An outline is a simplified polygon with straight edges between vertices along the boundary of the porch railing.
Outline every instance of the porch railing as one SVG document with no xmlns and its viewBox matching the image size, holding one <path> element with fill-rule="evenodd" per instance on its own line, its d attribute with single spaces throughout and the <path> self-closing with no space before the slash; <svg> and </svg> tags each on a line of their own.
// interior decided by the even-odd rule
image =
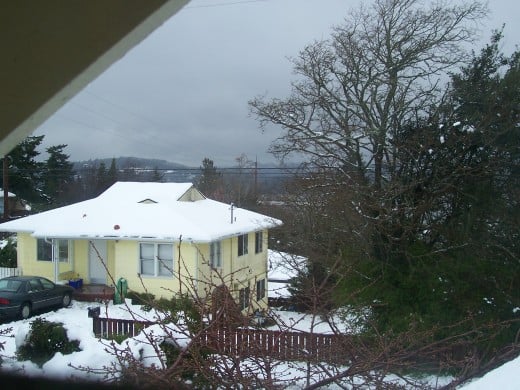
<svg viewBox="0 0 520 390">
<path fill-rule="evenodd" d="M 19 267 L 16 268 L 0 267 L 0 278 L 3 278 L 11 276 L 17 276 L 22 275 L 22 269 Z"/>
<path fill-rule="evenodd" d="M 141 321 L 107 318 L 102 318 L 95 316 L 93 318 L 93 331 L 95 335 L 99 337 L 110 338 L 119 335 L 126 335 L 130 337 L 136 336 L 139 332 L 155 323 L 156 322 Z"/>
</svg>

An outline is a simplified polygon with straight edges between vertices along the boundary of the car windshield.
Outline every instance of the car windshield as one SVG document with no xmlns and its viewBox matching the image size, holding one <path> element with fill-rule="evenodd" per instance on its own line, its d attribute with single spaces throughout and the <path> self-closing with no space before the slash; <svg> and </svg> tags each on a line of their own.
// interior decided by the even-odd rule
<svg viewBox="0 0 520 390">
<path fill-rule="evenodd" d="M 2 279 L 1 281 L 0 279 L 0 291 L 11 291 L 13 292 L 18 291 L 19 288 L 22 283 L 21 281 L 17 280 Z"/>
</svg>

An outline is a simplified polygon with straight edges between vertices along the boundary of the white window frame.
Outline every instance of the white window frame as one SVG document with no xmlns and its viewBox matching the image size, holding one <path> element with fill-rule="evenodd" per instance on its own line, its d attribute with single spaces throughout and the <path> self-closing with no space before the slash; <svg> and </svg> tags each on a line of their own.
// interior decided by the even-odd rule
<svg viewBox="0 0 520 390">
<path fill-rule="evenodd" d="M 58 240 L 54 240 L 55 248 L 55 252 L 60 263 L 71 263 L 73 250 L 72 249 L 73 240 L 66 240 L 56 239 Z M 63 248 L 59 246 L 65 242 L 66 244 L 66 248 L 67 252 L 65 257 L 60 256 L 62 255 L 61 251 Z"/>
<path fill-rule="evenodd" d="M 240 289 L 239 290 L 239 306 L 241 311 L 244 310 L 249 307 L 250 301 L 251 296 L 250 295 L 251 293 L 249 285 L 245 287 Z"/>
<path fill-rule="evenodd" d="M 265 278 L 263 279 L 257 280 L 256 285 L 256 295 L 257 301 L 260 301 L 264 299 L 266 295 L 266 280 Z"/>
<path fill-rule="evenodd" d="M 238 257 L 243 256 L 248 254 L 248 233 L 240 235 L 236 238 L 238 239 L 237 250 Z"/>
<path fill-rule="evenodd" d="M 216 269 L 221 269 L 222 267 L 222 248 L 221 241 L 215 241 L 210 243 L 210 264 L 211 268 Z"/>
<path fill-rule="evenodd" d="M 37 261 L 41 261 L 50 262 L 52 261 L 52 243 L 42 238 L 37 238 L 37 243 L 36 241 L 37 248 L 36 253 Z M 47 256 L 39 256 L 41 255 L 40 250 L 40 246 L 42 246 L 42 248 Z M 44 247 L 48 247 L 45 250 Z"/>
<path fill-rule="evenodd" d="M 263 231 L 259 231 L 255 232 L 255 254 L 262 253 L 263 251 Z"/>
<path fill-rule="evenodd" d="M 37 261 L 48 262 L 53 262 L 53 255 L 57 257 L 60 263 L 72 263 L 73 247 L 73 241 L 64 239 L 53 239 L 51 243 L 48 239 L 41 238 L 37 238 Z M 50 251 L 49 258 L 40 258 L 38 249 L 41 245 L 49 246 Z M 66 248 L 66 256 L 61 256 L 63 248 Z M 60 245 L 66 244 L 66 245 L 62 246 Z"/>
<path fill-rule="evenodd" d="M 138 251 L 139 251 L 138 256 L 139 275 L 147 277 L 168 278 L 173 277 L 174 271 L 175 252 L 174 250 L 175 248 L 173 243 L 161 242 L 139 242 Z M 160 255 L 161 250 L 160 249 L 164 247 L 169 246 L 171 247 L 171 259 L 167 258 L 161 260 Z M 151 258 L 142 258 L 143 250 L 143 246 L 153 246 L 153 253 Z M 153 269 L 153 273 L 147 273 L 143 272 L 143 261 L 151 262 Z M 164 265 L 167 261 L 171 261 L 171 264 L 168 264 L 168 266 Z"/>
</svg>

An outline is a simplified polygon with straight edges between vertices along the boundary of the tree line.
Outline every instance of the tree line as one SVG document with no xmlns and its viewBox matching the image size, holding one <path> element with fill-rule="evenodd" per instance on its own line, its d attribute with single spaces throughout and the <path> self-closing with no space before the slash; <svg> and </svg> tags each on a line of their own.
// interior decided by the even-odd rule
<svg viewBox="0 0 520 390">
<path fill-rule="evenodd" d="M 108 167 L 104 162 L 86 164 L 76 169 L 65 151 L 67 145 L 63 144 L 52 146 L 46 148 L 47 158 L 42 161 L 37 160 L 40 153 L 38 149 L 44 139 L 44 135 L 40 136 L 29 136 L 3 158 L 2 183 L 3 190 L 11 192 L 31 205 L 32 211 L 41 211 L 62 206 L 96 197 L 117 181 L 162 181 L 163 175 L 159 170 L 155 169 L 150 172 L 139 174 L 132 168 L 118 169 L 114 158 Z"/>
<path fill-rule="evenodd" d="M 44 135 L 28 137 L 11 151 L 3 160 L 4 168 L 1 173 L 2 187 L 30 204 L 32 211 L 41 211 L 66 205 L 96 197 L 117 181 L 138 181 L 159 182 L 166 181 L 166 171 L 157 167 L 150 169 L 139 169 L 134 166 L 122 167 L 117 166 L 116 158 L 112 158 L 109 165 L 103 160 L 87 161 L 75 166 L 66 152 L 66 143 L 45 148 L 47 158 L 43 160 L 39 159 L 40 153 L 38 149 L 43 141 Z M 191 180 L 203 194 L 213 199 L 246 207 L 254 208 L 259 198 L 259 185 L 263 192 L 274 192 L 279 187 L 280 177 L 288 172 L 277 173 L 274 178 L 270 177 L 258 179 L 256 162 L 249 159 L 244 153 L 235 159 L 237 165 L 231 169 L 218 169 L 210 158 L 205 157 L 200 168 L 190 169 L 189 175 L 182 175 L 182 180 Z"/>
</svg>

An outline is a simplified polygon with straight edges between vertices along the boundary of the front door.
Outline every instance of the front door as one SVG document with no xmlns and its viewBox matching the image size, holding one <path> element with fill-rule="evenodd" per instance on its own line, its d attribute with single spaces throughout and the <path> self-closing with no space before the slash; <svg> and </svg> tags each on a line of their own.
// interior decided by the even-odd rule
<svg viewBox="0 0 520 390">
<path fill-rule="evenodd" d="M 107 245 L 105 240 L 90 240 L 89 243 L 89 275 L 90 283 L 97 284 L 106 284 L 107 276 Z"/>
</svg>

